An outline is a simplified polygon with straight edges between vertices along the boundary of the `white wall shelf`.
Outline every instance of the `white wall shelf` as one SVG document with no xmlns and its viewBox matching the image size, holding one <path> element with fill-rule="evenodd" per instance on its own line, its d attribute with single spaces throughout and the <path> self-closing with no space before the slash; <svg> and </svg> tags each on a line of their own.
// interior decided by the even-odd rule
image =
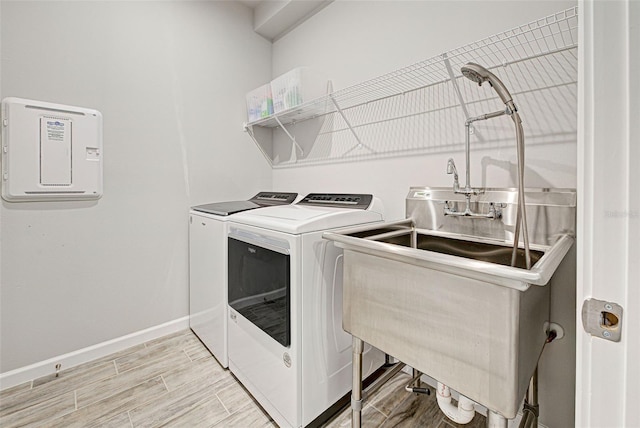
<svg viewBox="0 0 640 428">
<path fill-rule="evenodd" d="M 450 151 L 462 147 L 464 140 L 464 121 L 469 117 L 496 110 L 501 102 L 487 84 L 480 87 L 461 76 L 460 68 L 467 62 L 479 63 L 498 75 L 510 90 L 522 114 L 528 144 L 544 144 L 571 139 L 575 141 L 577 101 L 577 47 L 578 9 L 571 8 L 356 85 L 333 92 L 285 111 L 245 124 L 244 128 L 274 167 L 299 166 L 309 164 L 347 161 L 439 151 Z M 513 145 L 513 130 L 507 121 L 477 126 L 474 138 L 487 147 Z M 270 130 L 271 138 L 261 140 L 265 130 Z"/>
</svg>

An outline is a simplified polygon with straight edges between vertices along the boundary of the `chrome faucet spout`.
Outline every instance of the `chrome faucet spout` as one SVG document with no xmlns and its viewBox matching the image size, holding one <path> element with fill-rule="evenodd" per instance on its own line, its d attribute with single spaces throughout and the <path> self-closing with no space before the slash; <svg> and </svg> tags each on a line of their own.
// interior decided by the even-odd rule
<svg viewBox="0 0 640 428">
<path fill-rule="evenodd" d="M 451 158 L 448 160 L 447 169 L 447 174 L 454 174 L 454 179 L 457 180 L 458 180 L 458 175 L 456 166 L 453 158 Z"/>
<path fill-rule="evenodd" d="M 457 192 L 459 191 L 459 178 L 456 166 L 453 158 L 448 159 L 447 168 L 447 174 L 453 174 L 454 176 L 454 191 Z"/>
</svg>

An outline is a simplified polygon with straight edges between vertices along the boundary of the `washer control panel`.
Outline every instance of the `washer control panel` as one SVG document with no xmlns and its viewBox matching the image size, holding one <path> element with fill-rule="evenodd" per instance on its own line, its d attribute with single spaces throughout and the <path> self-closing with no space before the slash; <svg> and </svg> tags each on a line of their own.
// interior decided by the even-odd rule
<svg viewBox="0 0 640 428">
<path fill-rule="evenodd" d="M 281 205 L 290 204 L 294 202 L 298 194 L 296 193 L 270 192 L 260 192 L 252 198 L 251 197 L 250 201 L 262 206 Z"/>
</svg>

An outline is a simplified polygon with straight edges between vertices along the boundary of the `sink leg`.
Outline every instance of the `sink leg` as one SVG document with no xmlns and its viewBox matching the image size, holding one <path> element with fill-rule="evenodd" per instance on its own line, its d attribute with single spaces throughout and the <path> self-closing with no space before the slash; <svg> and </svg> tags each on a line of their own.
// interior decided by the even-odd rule
<svg viewBox="0 0 640 428">
<path fill-rule="evenodd" d="M 361 428 L 362 395 L 362 357 L 364 346 L 364 344 L 362 340 L 352 335 L 352 393 L 351 398 L 352 418 L 352 422 L 351 424 L 352 428 Z"/>
<path fill-rule="evenodd" d="M 499 414 L 488 409 L 487 420 L 486 418 L 487 424 L 486 423 L 487 428 L 507 428 L 508 424 L 506 418 Z"/>
</svg>

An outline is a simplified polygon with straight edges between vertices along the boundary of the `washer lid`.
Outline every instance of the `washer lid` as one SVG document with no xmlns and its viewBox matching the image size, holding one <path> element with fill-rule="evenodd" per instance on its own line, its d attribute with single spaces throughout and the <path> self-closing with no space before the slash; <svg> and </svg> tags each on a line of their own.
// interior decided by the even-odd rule
<svg viewBox="0 0 640 428">
<path fill-rule="evenodd" d="M 220 202 L 201 205 L 192 207 L 192 210 L 222 216 L 227 216 L 236 213 L 257 208 L 261 206 L 251 201 L 228 201 L 226 202 Z"/>
<path fill-rule="evenodd" d="M 192 210 L 222 216 L 226 216 L 237 213 L 262 207 L 284 205 L 293 203 L 297 197 L 297 193 L 274 192 L 260 192 L 248 201 L 231 201 L 211 203 L 192 207 Z"/>
<path fill-rule="evenodd" d="M 374 211 L 359 209 L 308 206 L 295 204 L 285 206 L 269 207 L 258 210 L 245 212 L 234 215 L 233 221 L 239 223 L 292 234 L 299 234 L 332 229 L 354 225 L 375 222 L 384 220 L 382 214 Z"/>
</svg>

